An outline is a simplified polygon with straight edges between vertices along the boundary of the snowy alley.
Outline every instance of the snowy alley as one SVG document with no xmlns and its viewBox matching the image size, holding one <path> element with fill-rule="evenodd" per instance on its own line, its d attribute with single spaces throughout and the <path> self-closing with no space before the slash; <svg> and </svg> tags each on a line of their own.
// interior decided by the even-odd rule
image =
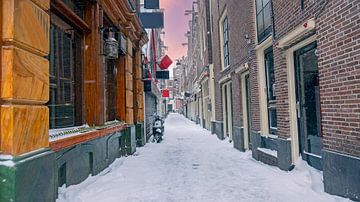
<svg viewBox="0 0 360 202">
<path fill-rule="evenodd" d="M 70 201 L 75 202 L 93 202 L 144 201 L 238 201 L 321 201 L 347 201 L 349 200 L 327 194 L 323 191 L 322 174 L 315 169 L 310 167 L 303 161 L 299 161 L 292 172 L 285 172 L 276 167 L 269 166 L 252 159 L 250 152 L 243 153 L 233 148 L 229 141 L 220 141 L 208 131 L 188 120 L 180 114 L 170 114 L 165 123 L 165 130 L 164 141 L 158 144 L 152 143 L 147 145 L 143 148 L 137 148 L 135 155 L 119 159 L 97 176 L 91 176 L 81 184 L 64 188 L 60 188 L 58 202 Z"/>
</svg>

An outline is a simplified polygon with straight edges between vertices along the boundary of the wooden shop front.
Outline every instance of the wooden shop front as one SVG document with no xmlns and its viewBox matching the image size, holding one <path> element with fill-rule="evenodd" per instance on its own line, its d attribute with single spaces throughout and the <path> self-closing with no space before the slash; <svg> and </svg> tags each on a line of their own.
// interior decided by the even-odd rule
<svg viewBox="0 0 360 202">
<path fill-rule="evenodd" d="M 0 158 L 0 201 L 12 200 L 17 201 L 51 201 L 55 199 L 57 185 L 61 185 L 59 176 L 64 174 L 64 164 L 69 166 L 65 179 L 65 185 L 77 183 L 83 180 L 83 177 L 71 177 L 71 170 L 79 169 L 86 164 L 89 168 L 87 172 L 94 174 L 107 166 L 112 160 L 101 161 L 103 154 L 116 156 L 113 144 L 115 140 L 122 148 L 132 144 L 133 140 L 124 136 L 134 132 L 144 122 L 143 85 L 141 79 L 141 47 L 149 40 L 135 12 L 127 1 L 117 0 L 3 0 L 0 4 L 1 87 Z M 120 45 L 119 54 L 110 57 L 106 51 L 110 39 L 115 39 Z M 77 162 L 76 156 L 88 160 L 80 165 L 70 162 Z M 42 193 L 35 189 L 43 188 Z M 32 174 L 24 178 L 25 173 Z M 32 187 L 33 192 L 26 190 Z M 80 155 L 75 155 L 75 150 Z"/>
</svg>

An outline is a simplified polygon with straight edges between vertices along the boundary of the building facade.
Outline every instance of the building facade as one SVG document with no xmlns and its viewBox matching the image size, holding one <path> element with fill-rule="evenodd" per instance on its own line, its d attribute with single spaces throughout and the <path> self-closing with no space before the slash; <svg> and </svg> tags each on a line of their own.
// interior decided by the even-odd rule
<svg viewBox="0 0 360 202">
<path fill-rule="evenodd" d="M 143 47 L 144 57 L 147 62 L 143 63 L 145 71 L 143 72 L 143 76 L 145 87 L 145 131 L 146 141 L 148 141 L 152 135 L 152 127 L 155 117 L 154 115 L 157 114 L 162 115 L 163 103 L 161 95 L 160 86 L 156 79 L 156 69 L 155 65 L 156 61 L 159 61 L 162 56 L 162 50 L 161 46 L 162 42 L 161 35 L 162 29 L 147 29 L 148 36 L 151 40 Z"/>
<path fill-rule="evenodd" d="M 325 192 L 346 197 L 356 200 L 360 199 L 360 174 L 359 110 L 359 57 L 360 33 L 359 20 L 360 4 L 356 1 L 309 1 L 254 0 L 248 1 L 220 0 L 218 1 L 208 1 L 210 8 L 210 38 L 212 49 L 213 77 L 210 70 L 210 81 L 214 77 L 214 89 L 209 88 L 214 94 L 214 119 L 212 119 L 212 131 L 221 139 L 226 139 L 233 143 L 234 147 L 242 151 L 251 150 L 253 158 L 287 171 L 292 170 L 298 160 L 302 159 L 315 168 L 323 171 Z M 199 1 L 196 15 L 201 17 L 207 1 Z M 202 33 L 207 24 L 198 23 L 197 32 Z M 202 44 L 202 37 L 196 37 L 194 43 Z M 194 77 L 198 79 L 202 71 L 197 71 Z M 188 56 L 197 54 L 188 51 Z M 206 95 L 203 90 L 203 100 Z M 202 112 L 199 117 L 205 117 Z"/>
<path fill-rule="evenodd" d="M 6 0 L 0 2 L 0 34 L 2 79 L 1 80 L 1 93 L 0 176 L 0 201 L 55 201 L 58 187 L 78 184 L 90 175 L 98 174 L 118 157 L 124 155 L 129 155 L 135 152 L 137 142 L 143 143 L 144 106 L 141 59 L 141 47 L 149 40 L 138 17 L 134 13 L 138 12 L 139 6 L 137 1 L 126 1 L 42 0 Z"/>
<path fill-rule="evenodd" d="M 215 118 L 215 112 L 214 108 L 215 104 L 214 83 L 214 73 L 212 59 L 212 27 L 210 23 L 211 21 L 211 1 L 205 0 L 198 0 L 200 1 L 193 2 L 192 9 L 187 11 L 187 14 L 191 15 L 191 19 L 189 22 L 189 30 L 186 35 L 188 39 L 188 48 L 186 66 L 187 68 L 186 75 L 187 90 L 184 94 L 185 96 L 187 116 L 206 129 L 212 130 L 212 122 Z"/>
</svg>

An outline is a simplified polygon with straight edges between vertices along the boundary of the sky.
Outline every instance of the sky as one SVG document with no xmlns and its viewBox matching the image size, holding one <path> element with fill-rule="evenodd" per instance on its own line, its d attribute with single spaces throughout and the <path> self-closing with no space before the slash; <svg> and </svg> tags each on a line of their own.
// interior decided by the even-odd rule
<svg viewBox="0 0 360 202">
<path fill-rule="evenodd" d="M 185 35 L 188 29 L 188 23 L 190 16 L 184 16 L 185 10 L 191 9 L 192 3 L 195 0 L 160 0 L 160 7 L 166 10 L 164 14 L 165 17 L 164 22 L 165 23 L 164 27 L 165 35 L 165 45 L 169 47 L 167 53 L 173 61 L 187 54 L 186 53 L 187 47 L 180 44 L 187 42 Z"/>
</svg>

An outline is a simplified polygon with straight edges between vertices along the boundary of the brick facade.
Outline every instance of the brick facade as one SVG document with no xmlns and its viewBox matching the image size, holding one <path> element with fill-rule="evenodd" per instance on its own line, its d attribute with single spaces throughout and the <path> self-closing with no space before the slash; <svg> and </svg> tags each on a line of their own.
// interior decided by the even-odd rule
<svg viewBox="0 0 360 202">
<path fill-rule="evenodd" d="M 360 157 L 360 60 L 360 1 L 330 1 L 326 8 L 326 12 L 319 18 L 318 25 L 319 66 L 322 115 L 322 124 L 324 140 L 324 149 L 331 150 Z"/>
<path fill-rule="evenodd" d="M 230 80 L 232 84 L 232 115 L 234 147 L 246 151 L 246 136 L 249 135 L 253 158 L 277 166 L 283 170 L 291 170 L 295 165 L 297 159 L 301 157 L 314 167 L 323 170 L 325 191 L 331 193 L 359 200 L 360 196 L 359 182 L 360 178 L 360 70 L 360 0 L 337 1 L 333 0 L 312 0 L 294 1 L 272 0 L 272 18 L 271 35 L 259 42 L 257 38 L 257 29 L 255 0 L 220 0 L 211 2 L 212 52 L 215 80 L 215 125 L 218 124 L 214 131 L 221 140 L 224 136 L 223 104 L 222 86 Z M 274 64 L 276 105 L 277 129 L 266 129 L 270 117 L 260 117 L 268 115 L 268 96 L 262 92 L 267 90 L 266 81 L 260 79 L 266 79 L 266 68 L 264 53 L 268 46 L 272 47 Z M 243 97 L 247 97 L 242 90 L 242 73 L 249 71 L 251 103 L 251 129 L 245 135 L 245 120 L 246 115 L 243 111 Z M 229 29 L 229 67 L 223 70 L 222 65 L 222 50 L 221 37 L 223 31 L 219 25 L 225 11 L 228 19 Z M 307 85 L 317 82 L 315 89 L 304 90 L 313 93 L 310 97 L 303 93 L 301 99 L 309 99 L 313 104 L 300 106 L 299 89 L 306 88 L 297 86 L 302 78 L 309 75 L 303 72 L 299 74 L 301 68 L 309 68 L 312 76 L 316 70 L 317 81 L 312 77 Z M 295 53 L 310 44 L 314 45 L 311 49 L 311 59 L 314 63 L 300 66 L 295 64 L 296 60 Z M 315 122 L 311 127 L 317 128 L 316 132 L 308 134 L 301 130 L 302 119 L 315 118 L 306 124 Z M 270 161 L 268 155 L 257 148 L 265 148 L 277 151 L 277 156 Z M 305 114 L 309 106 L 320 110 L 316 116 Z M 316 61 L 318 70 L 314 69 Z M 276 130 L 270 136 L 271 130 Z M 304 130 L 308 129 L 306 125 Z"/>
<path fill-rule="evenodd" d="M 235 72 L 235 70 L 240 68 L 241 65 L 248 64 L 250 73 L 251 85 L 251 91 L 256 92 L 258 91 L 257 78 L 257 69 L 255 60 L 255 41 L 254 8 L 253 2 L 249 1 L 239 1 L 233 0 L 227 1 L 222 0 L 212 3 L 213 48 L 214 68 L 215 73 L 216 103 L 216 121 L 223 121 L 221 85 L 219 82 L 224 76 L 229 75 L 231 76 L 233 94 L 232 98 L 233 114 L 233 125 L 239 127 L 243 126 L 242 113 L 241 89 L 240 74 Z M 226 7 L 229 24 L 229 41 L 230 63 L 230 67 L 222 71 L 220 38 L 219 21 L 224 11 Z M 252 131 L 258 131 L 260 127 L 259 120 L 258 93 L 252 93 L 251 103 L 252 101 Z M 246 70 L 243 66 L 239 73 L 246 71 Z M 239 12 L 239 10 L 246 10 L 250 12 Z"/>
<path fill-rule="evenodd" d="M 316 31 L 318 48 L 318 62 L 320 86 L 321 113 L 322 121 L 322 132 L 324 143 L 324 149 L 326 149 L 356 156 L 360 156 L 360 133 L 359 128 L 360 118 L 359 114 L 360 100 L 360 88 L 359 84 L 360 74 L 359 67 L 360 49 L 360 18 L 359 14 L 360 10 L 360 5 L 354 1 L 325 1 L 305 1 L 303 10 L 297 1 L 287 2 L 278 0 L 274 0 L 273 5 L 275 20 L 275 40 L 280 38 L 308 19 L 312 18 L 316 19 Z M 274 53 L 276 72 L 276 87 L 278 118 L 278 132 L 280 136 L 288 137 L 290 133 L 289 127 L 288 84 L 286 70 L 286 63 L 284 50 L 275 48 Z"/>
</svg>

